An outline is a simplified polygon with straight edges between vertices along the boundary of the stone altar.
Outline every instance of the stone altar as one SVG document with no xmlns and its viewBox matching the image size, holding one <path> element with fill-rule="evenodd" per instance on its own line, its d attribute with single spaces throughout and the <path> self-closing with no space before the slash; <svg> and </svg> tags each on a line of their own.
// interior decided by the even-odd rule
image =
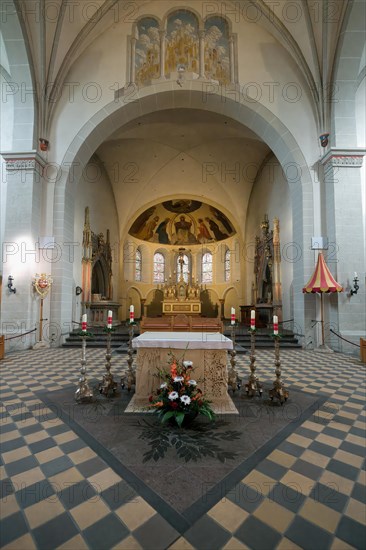
<svg viewBox="0 0 366 550">
<path fill-rule="evenodd" d="M 136 370 L 136 392 L 126 412 L 133 412 L 147 406 L 149 397 L 154 390 L 158 388 L 161 382 L 158 376 L 154 376 L 158 369 L 170 369 L 169 352 L 173 353 L 178 359 L 192 360 L 194 368 L 192 377 L 195 379 L 207 398 L 211 401 L 213 410 L 219 414 L 239 414 L 227 391 L 227 352 L 233 348 L 232 340 L 219 333 L 195 332 L 146 332 L 132 340 L 132 347 L 137 349 Z"/>
</svg>

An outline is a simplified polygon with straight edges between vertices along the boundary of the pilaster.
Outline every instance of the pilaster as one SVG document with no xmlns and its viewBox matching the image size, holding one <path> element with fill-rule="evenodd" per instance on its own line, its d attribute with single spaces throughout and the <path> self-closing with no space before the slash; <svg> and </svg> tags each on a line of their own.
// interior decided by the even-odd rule
<svg viewBox="0 0 366 550">
<path fill-rule="evenodd" d="M 366 149 L 340 149 L 332 148 L 321 160 L 324 172 L 326 223 L 326 228 L 329 239 L 329 248 L 327 256 L 327 263 L 337 281 L 343 286 L 345 291 L 336 296 L 331 296 L 329 300 L 329 320 L 330 328 L 340 333 L 349 340 L 359 343 L 359 337 L 365 334 L 366 321 L 365 290 L 365 218 L 362 202 L 362 185 L 361 170 L 364 170 L 363 159 Z M 353 284 L 354 271 L 358 273 L 360 284 L 360 288 L 357 295 L 350 296 L 350 290 Z M 350 351 L 352 346 L 334 340 L 338 350 Z"/>
<path fill-rule="evenodd" d="M 1 323 L 1 332 L 8 337 L 23 333 L 38 327 L 39 317 L 39 300 L 35 297 L 32 285 L 34 274 L 44 272 L 51 273 L 52 265 L 49 261 L 51 254 L 49 250 L 40 249 L 39 239 L 42 225 L 42 195 L 43 191 L 45 160 L 35 151 L 13 153 L 2 153 L 5 163 L 5 170 L 1 177 L 6 179 L 7 188 L 6 201 L 6 212 L 4 242 L 2 248 L 3 280 L 7 283 L 9 275 L 13 277 L 16 293 L 10 292 L 6 284 L 3 285 L 2 294 Z M 31 346 L 35 341 L 34 334 L 24 338 L 11 340 L 6 349 L 24 349 Z M 48 317 L 47 310 L 49 306 L 46 299 L 44 316 Z"/>
</svg>

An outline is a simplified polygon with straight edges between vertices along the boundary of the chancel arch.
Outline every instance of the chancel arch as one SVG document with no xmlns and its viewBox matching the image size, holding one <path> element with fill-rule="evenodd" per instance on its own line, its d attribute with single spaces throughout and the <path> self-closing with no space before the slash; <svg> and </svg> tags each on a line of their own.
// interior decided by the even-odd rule
<svg viewBox="0 0 366 550">
<path fill-rule="evenodd" d="M 228 93 L 224 103 L 222 99 L 222 90 L 218 93 L 214 91 L 207 96 L 207 102 L 202 104 L 202 88 L 198 83 L 192 82 L 189 94 L 185 90 L 173 91 L 159 91 L 159 85 L 144 88 L 139 91 L 138 111 L 136 103 L 128 104 L 120 100 L 111 103 L 102 122 L 99 116 L 95 123 L 91 120 L 82 130 L 83 140 L 82 145 L 77 138 L 71 146 L 65 158 L 78 160 L 73 166 L 73 174 L 69 173 L 67 179 L 61 178 L 55 189 L 55 212 L 67 210 L 69 202 L 65 200 L 69 193 L 73 193 L 72 181 L 77 177 L 83 163 L 82 159 L 88 160 L 89 154 L 89 140 L 97 146 L 115 130 L 125 122 L 139 119 L 141 111 L 150 112 L 158 110 L 160 105 L 164 104 L 164 109 L 176 109 L 178 104 L 187 108 L 198 107 L 200 111 L 214 112 L 218 109 L 224 117 L 225 112 L 239 123 L 247 126 L 272 147 L 285 172 L 290 176 L 288 181 L 291 193 L 291 202 L 296 205 L 296 216 L 294 216 L 293 239 L 300 244 L 306 238 L 311 239 L 311 223 L 306 223 L 306 216 L 310 215 L 312 204 L 312 192 L 311 177 L 304 158 L 291 134 L 279 120 L 274 124 L 273 115 L 262 106 L 259 110 L 255 104 L 243 100 L 238 103 Z M 307 257 L 307 250 L 304 246 L 304 253 L 294 267 L 296 275 L 294 284 L 300 289 L 304 276 L 304 266 L 306 265 L 306 273 L 310 273 L 313 261 Z M 63 226 L 63 213 L 59 223 L 55 224 L 55 233 L 61 240 L 73 237 Z M 294 305 L 295 315 L 300 315 L 300 324 L 304 322 L 303 297 L 297 292 L 294 300 L 298 300 L 298 306 Z M 63 316 L 64 304 L 58 303 L 54 310 L 56 316 Z M 150 92 L 160 101 L 152 103 L 148 100 Z M 128 230 L 127 221 L 121 228 L 121 237 Z M 219 181 L 218 186 L 225 190 L 225 182 Z M 309 210 L 303 207 L 308 200 Z M 56 265 L 56 272 L 62 266 Z"/>
</svg>

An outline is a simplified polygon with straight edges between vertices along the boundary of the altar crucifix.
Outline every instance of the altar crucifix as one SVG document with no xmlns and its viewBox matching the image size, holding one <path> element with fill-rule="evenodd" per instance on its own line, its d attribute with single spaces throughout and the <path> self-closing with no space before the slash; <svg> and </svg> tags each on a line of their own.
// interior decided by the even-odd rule
<svg viewBox="0 0 366 550">
<path fill-rule="evenodd" d="M 170 315 L 186 313 L 184 314 L 195 314 L 199 315 L 201 312 L 201 306 L 200 293 L 202 289 L 198 283 L 191 283 L 188 276 L 187 283 L 184 279 L 184 270 L 185 262 L 184 258 L 185 252 L 185 248 L 179 248 L 178 253 L 178 262 L 179 266 L 178 281 L 177 283 L 171 282 L 171 277 L 169 277 L 169 284 L 167 281 L 161 288 L 164 297 L 163 304 L 163 314 Z"/>
</svg>

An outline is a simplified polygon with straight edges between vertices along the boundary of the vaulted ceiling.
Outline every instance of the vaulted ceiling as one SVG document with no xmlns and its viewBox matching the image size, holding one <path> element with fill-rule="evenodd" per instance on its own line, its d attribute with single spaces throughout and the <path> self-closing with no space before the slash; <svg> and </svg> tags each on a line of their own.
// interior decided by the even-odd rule
<svg viewBox="0 0 366 550">
<path fill-rule="evenodd" d="M 160 3 L 149 0 L 98 0 L 77 2 L 69 0 L 13 0 L 26 33 L 39 95 L 44 104 L 40 109 L 40 125 L 46 132 L 57 94 L 73 64 L 92 41 L 114 24 L 119 23 L 125 26 L 126 34 L 130 33 L 132 23 L 143 13 L 154 13 Z M 319 123 L 322 127 L 326 115 L 327 101 L 334 64 L 336 50 L 343 21 L 353 2 L 341 0 L 276 0 L 236 0 L 210 3 L 232 18 L 233 24 L 250 21 L 262 26 L 278 40 L 294 59 L 311 89 L 318 114 Z M 192 4 L 205 17 L 205 7 L 208 3 L 193 2 Z M 182 6 L 182 2 L 171 0 L 169 4 L 169 9 Z M 47 89 L 47 95 L 41 92 Z"/>
</svg>

